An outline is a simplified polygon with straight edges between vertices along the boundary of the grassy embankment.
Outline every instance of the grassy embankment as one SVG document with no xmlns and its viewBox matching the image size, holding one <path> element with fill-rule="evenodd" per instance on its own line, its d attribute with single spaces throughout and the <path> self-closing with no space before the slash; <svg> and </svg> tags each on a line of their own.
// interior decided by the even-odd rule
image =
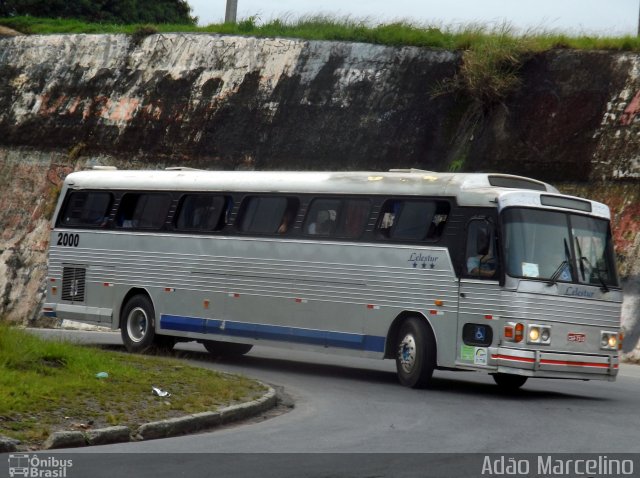
<svg viewBox="0 0 640 478">
<path fill-rule="evenodd" d="M 95 429 L 115 425 L 127 425 L 133 430 L 142 423 L 204 411 L 214 411 L 222 406 L 255 398 L 264 392 L 262 386 L 250 380 L 189 366 L 183 362 L 162 357 L 140 356 L 85 347 L 59 341 L 46 341 L 20 330 L 0 324 L 0 434 L 21 440 L 26 446 L 37 448 L 53 431 Z M 172 393 L 170 397 L 161 398 L 152 393 L 152 385 Z M 106 372 L 109 378 L 96 378 L 99 372 Z"/>
<path fill-rule="evenodd" d="M 612 38 L 599 36 L 578 35 L 573 36 L 550 31 L 531 30 L 519 34 L 507 25 L 490 28 L 474 24 L 457 27 L 429 26 L 401 22 L 373 25 L 369 22 L 350 19 L 341 19 L 325 16 L 314 16 L 292 21 L 277 19 L 260 24 L 255 17 L 243 19 L 234 24 L 214 24 L 203 26 L 168 24 L 144 25 L 124 25 L 82 22 L 78 20 L 25 17 L 0 18 L 0 24 L 26 34 L 83 33 L 116 33 L 133 34 L 137 32 L 190 32 L 247 35 L 262 37 L 288 37 L 315 40 L 352 41 L 395 46 L 411 46 L 440 48 L 452 50 L 469 50 L 481 44 L 508 39 L 516 43 L 524 43 L 528 48 L 538 51 L 556 48 L 591 49 L 635 51 L 640 50 L 640 38 L 632 35 Z"/>
</svg>

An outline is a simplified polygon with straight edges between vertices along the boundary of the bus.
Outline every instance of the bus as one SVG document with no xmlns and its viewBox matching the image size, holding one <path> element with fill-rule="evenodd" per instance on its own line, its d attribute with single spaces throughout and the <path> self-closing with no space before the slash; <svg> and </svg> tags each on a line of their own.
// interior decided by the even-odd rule
<svg viewBox="0 0 640 478">
<path fill-rule="evenodd" d="M 608 207 L 595 201 L 564 195 L 547 183 L 515 175 L 480 173 L 439 173 L 414 169 L 366 172 L 207 171 L 173 167 L 168 170 L 119 170 L 104 168 L 71 173 L 65 178 L 51 227 L 44 315 L 119 329 L 127 351 L 141 353 L 153 348 L 171 349 L 179 341 L 198 341 L 214 356 L 245 355 L 255 344 L 395 360 L 399 383 L 414 388 L 428 386 L 436 369 L 478 371 L 489 373 L 500 387 L 516 390 L 530 377 L 614 381 L 619 368 L 621 292 L 613 248 Z"/>
</svg>

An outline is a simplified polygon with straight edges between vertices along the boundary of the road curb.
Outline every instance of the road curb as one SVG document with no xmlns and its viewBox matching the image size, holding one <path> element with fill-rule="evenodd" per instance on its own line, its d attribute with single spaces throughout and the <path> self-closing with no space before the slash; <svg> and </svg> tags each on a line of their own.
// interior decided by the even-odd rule
<svg viewBox="0 0 640 478">
<path fill-rule="evenodd" d="M 0 453 L 14 452 L 17 451 L 17 446 L 21 444 L 20 441 L 0 434 Z"/>
<path fill-rule="evenodd" d="M 277 398 L 275 390 L 267 385 L 267 392 L 261 397 L 252 401 L 223 408 L 215 412 L 204 412 L 145 424 L 139 427 L 134 438 L 138 440 L 147 440 L 171 437 L 195 432 L 216 427 L 225 424 L 254 416 L 276 406 Z"/>
<path fill-rule="evenodd" d="M 55 449 L 99 445 L 166 438 L 188 434 L 210 429 L 236 421 L 255 416 L 275 407 L 278 401 L 276 391 L 268 385 L 260 383 L 267 388 L 266 393 L 259 398 L 245 403 L 225 407 L 215 412 L 204 412 L 143 424 L 133 434 L 130 428 L 123 426 L 117 426 L 83 432 L 77 431 L 62 431 L 52 433 L 44 443 L 43 449 Z"/>
</svg>

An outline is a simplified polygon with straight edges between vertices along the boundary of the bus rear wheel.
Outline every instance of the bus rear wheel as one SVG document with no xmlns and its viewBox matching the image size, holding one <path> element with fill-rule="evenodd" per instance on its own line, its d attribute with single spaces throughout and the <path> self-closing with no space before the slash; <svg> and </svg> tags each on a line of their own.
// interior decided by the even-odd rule
<svg viewBox="0 0 640 478">
<path fill-rule="evenodd" d="M 402 323 L 398 332 L 396 348 L 396 367 L 399 380 L 402 385 L 414 388 L 425 388 L 429 383 L 436 365 L 436 344 L 432 330 L 423 320 L 416 317 L 410 317 Z"/>
<path fill-rule="evenodd" d="M 134 353 L 145 353 L 164 341 L 164 337 L 155 335 L 155 311 L 151 300 L 145 295 L 136 295 L 127 301 L 123 309 L 121 325 L 121 336 L 127 351 Z M 169 343 L 170 336 L 167 340 Z"/>
<path fill-rule="evenodd" d="M 494 380 L 498 386 L 506 391 L 514 391 L 522 387 L 527 380 L 528 377 L 519 375 L 500 373 L 492 375 Z"/>
<path fill-rule="evenodd" d="M 242 356 L 249 352 L 253 346 L 249 344 L 244 344 L 225 342 L 210 340 L 203 340 L 202 343 L 208 352 L 215 357 L 223 357 Z"/>
</svg>

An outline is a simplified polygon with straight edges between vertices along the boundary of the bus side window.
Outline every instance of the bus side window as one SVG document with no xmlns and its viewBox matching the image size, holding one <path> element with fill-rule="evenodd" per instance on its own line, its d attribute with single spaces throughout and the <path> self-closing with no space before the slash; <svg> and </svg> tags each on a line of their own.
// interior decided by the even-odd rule
<svg viewBox="0 0 640 478">
<path fill-rule="evenodd" d="M 117 216 L 116 224 L 118 227 L 130 229 L 161 229 L 166 220 L 171 200 L 171 196 L 167 194 L 157 193 L 126 193 L 123 197 L 121 201 Z"/>
<path fill-rule="evenodd" d="M 175 221 L 175 226 L 176 230 L 185 231 L 218 231 L 223 228 L 226 222 L 223 213 L 230 199 L 218 195 L 202 194 L 187 194 L 182 199 Z"/>
<path fill-rule="evenodd" d="M 369 215 L 371 205 L 369 199 L 364 199 L 350 198 L 346 199 L 332 198 L 320 198 L 313 200 L 307 214 L 303 230 L 307 235 L 336 237 L 354 239 L 360 237 L 364 231 Z"/>
<path fill-rule="evenodd" d="M 450 210 L 450 203 L 443 201 L 437 201 L 436 206 L 436 211 L 434 215 L 431 223 L 428 230 L 426 238 L 430 240 L 435 240 L 439 238 L 442 234 L 448 218 Z"/>
<path fill-rule="evenodd" d="M 391 231 L 395 221 L 396 217 L 400 211 L 402 202 L 400 201 L 387 201 L 384 205 L 381 214 L 377 227 L 377 233 L 382 237 L 387 238 L 391 238 Z"/>
<path fill-rule="evenodd" d="M 314 199 L 310 206 L 305 223 L 304 230 L 305 234 L 311 235 L 328 236 L 333 234 L 336 229 L 338 212 L 340 208 L 341 200 L 337 199 Z"/>
<path fill-rule="evenodd" d="M 387 200 L 383 206 L 375 232 L 381 237 L 393 240 L 420 241 L 437 239 L 441 234 L 447 219 L 450 207 L 448 202 L 428 200 Z"/>
<path fill-rule="evenodd" d="M 343 201 L 339 218 L 337 236 L 355 239 L 361 236 L 365 229 L 370 212 L 371 204 L 369 200 L 365 199 L 347 199 Z"/>
<path fill-rule="evenodd" d="M 289 225 L 284 225 L 286 220 L 284 216 L 293 214 L 294 218 L 300 203 L 297 198 L 287 197 L 257 196 L 249 196 L 243 200 L 239 214 L 240 220 L 238 224 L 239 231 L 250 233 L 273 234 L 279 233 L 279 230 L 285 229 Z"/>
<path fill-rule="evenodd" d="M 63 209 L 60 215 L 59 225 L 64 226 L 87 227 L 105 227 L 112 202 L 112 194 L 107 192 L 89 191 L 77 191 L 70 193 Z"/>
</svg>

